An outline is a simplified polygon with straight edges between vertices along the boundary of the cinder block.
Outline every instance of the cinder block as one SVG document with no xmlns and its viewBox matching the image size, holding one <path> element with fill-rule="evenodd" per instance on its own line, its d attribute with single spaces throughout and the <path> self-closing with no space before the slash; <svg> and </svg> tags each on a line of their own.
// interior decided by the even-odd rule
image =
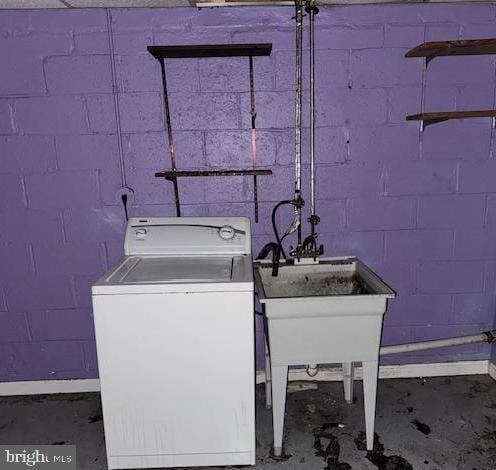
<svg viewBox="0 0 496 470">
<path fill-rule="evenodd" d="M 73 374 L 79 370 L 84 369 L 84 363 L 81 345 L 75 341 L 43 341 L 45 342 L 22 343 L 14 343 L 11 345 L 13 358 L 11 375 L 17 375 L 25 379 L 50 378 L 55 379 L 63 377 L 63 374 L 69 372 Z"/>
<path fill-rule="evenodd" d="M 83 344 L 83 349 L 85 368 L 88 372 L 89 371 L 95 372 L 96 377 L 98 373 L 98 362 L 97 357 L 96 346 L 95 341 L 84 341 Z"/>
<path fill-rule="evenodd" d="M 387 283 L 393 288 L 397 295 L 397 299 L 400 300 L 406 296 L 416 294 L 418 293 L 416 287 L 417 271 L 415 263 L 403 260 L 385 260 L 384 262 L 375 264 L 373 268 L 376 273 Z"/>
<path fill-rule="evenodd" d="M 143 132 L 158 131 L 164 129 L 164 124 L 163 117 L 161 96 L 157 93 L 129 93 L 120 95 L 120 104 L 121 124 L 123 132 Z"/>
<path fill-rule="evenodd" d="M 6 343 L 11 342 L 26 342 L 30 340 L 27 322 L 25 314 L 21 312 L 2 312 L 0 315 L 0 323 L 2 326 L 0 329 L 0 342 Z"/>
<path fill-rule="evenodd" d="M 404 87 L 400 85 L 392 88 L 388 89 L 388 118 L 389 122 L 394 123 L 405 124 L 407 115 L 414 114 L 420 111 L 421 101 L 421 88 L 418 86 L 414 86 Z M 416 126 L 417 131 L 419 127 L 418 123 L 410 123 L 409 125 L 413 127 Z"/>
<path fill-rule="evenodd" d="M 122 206 L 114 205 L 116 206 L 106 206 L 102 208 L 83 208 L 81 209 L 71 208 L 63 210 L 63 216 L 64 232 L 69 243 L 80 242 L 102 242 L 112 240 L 123 244 L 123 237 L 125 230 L 125 225 L 124 212 Z"/>
<path fill-rule="evenodd" d="M 458 88 L 456 85 L 448 84 L 432 84 L 425 87 L 424 104 L 425 102 L 424 109 L 426 111 L 443 109 L 452 110 L 456 108 L 458 93 Z M 419 101 L 415 111 L 409 114 L 415 114 L 421 110 L 420 101 Z"/>
<path fill-rule="evenodd" d="M 154 41 L 153 34 L 149 25 L 141 30 L 134 30 L 120 31 L 114 27 L 113 30 L 114 49 L 116 54 L 120 56 L 138 54 L 148 54 L 147 50 L 147 46 L 157 44 L 166 44 L 168 42 Z"/>
<path fill-rule="evenodd" d="M 414 341 L 414 332 L 412 328 L 406 328 L 403 326 L 391 326 L 387 323 L 391 317 L 389 313 L 389 307 L 385 317 L 385 323 L 382 332 L 382 344 L 383 346 L 399 344 L 408 343 Z M 394 363 L 397 364 L 397 359 L 396 359 Z M 395 354 L 395 359 L 397 356 Z M 388 358 L 386 356 L 384 359 Z M 382 364 L 382 358 L 381 361 Z"/>
<path fill-rule="evenodd" d="M 385 319 L 387 325 L 402 327 L 409 326 L 426 325 L 444 325 L 448 324 L 450 320 L 452 307 L 451 308 L 452 298 L 451 294 L 435 294 L 421 295 L 407 295 L 399 297 L 388 304 L 388 310 Z"/>
<path fill-rule="evenodd" d="M 52 310 L 30 311 L 27 315 L 30 329 L 34 341 L 49 341 L 72 340 L 89 340 L 94 339 L 94 329 L 93 318 L 90 310 L 84 309 L 64 309 L 60 310 Z"/>
<path fill-rule="evenodd" d="M 387 92 L 383 89 L 354 89 L 348 91 L 346 120 L 351 127 L 381 126 L 387 122 Z"/>
<path fill-rule="evenodd" d="M 455 258 L 462 260 L 491 260 L 496 259 L 496 247 L 494 241 L 494 230 L 487 228 L 472 228 L 467 226 L 456 229 L 455 236 Z"/>
<path fill-rule="evenodd" d="M 456 88 L 458 92 L 457 97 L 456 109 L 461 110 L 486 109 L 489 103 L 493 103 L 495 92 L 495 87 L 494 82 L 492 82 L 475 87 L 469 85 Z"/>
<path fill-rule="evenodd" d="M 414 26 L 402 25 L 391 25 L 387 24 L 385 28 L 385 38 L 384 45 L 387 47 L 392 47 L 399 48 L 404 47 L 409 49 L 415 47 L 424 42 L 425 29 L 423 25 Z M 375 47 L 374 45 L 369 47 Z"/>
<path fill-rule="evenodd" d="M 322 27 L 316 29 L 316 47 L 320 49 L 341 49 L 345 50 L 354 49 L 365 49 L 382 47 L 384 43 L 384 29 L 382 25 L 372 25 L 358 28 L 347 25 L 343 26 L 336 26 L 328 28 Z M 322 26 L 327 25 L 327 23 L 322 23 Z"/>
<path fill-rule="evenodd" d="M 96 32 L 79 32 L 75 34 L 74 41 L 75 42 L 74 49 L 75 54 L 109 54 L 109 42 L 108 33 L 104 32 L 100 33 Z"/>
<path fill-rule="evenodd" d="M 347 231 L 342 233 L 338 233 L 324 234 L 319 237 L 319 242 L 324 244 L 324 249 L 326 255 L 333 256 L 356 256 L 366 263 L 374 265 L 383 261 L 384 255 L 384 232 L 379 231 L 357 232 L 351 232 Z M 318 214 L 321 214 L 321 223 L 326 224 L 324 221 L 331 218 L 327 210 L 326 202 L 324 202 L 317 207 Z M 317 232 L 321 232 L 321 224 L 317 225 Z"/>
<path fill-rule="evenodd" d="M 75 134 L 83 134 L 87 132 L 86 118 L 82 100 L 80 96 L 52 96 L 48 97 L 41 97 L 21 99 L 15 100 L 16 120 L 17 126 L 20 132 L 24 134 L 48 134 L 52 135 Z"/>
<path fill-rule="evenodd" d="M 449 57 L 439 57 L 432 61 L 429 66 L 428 74 L 426 74 L 426 86 L 435 85 L 486 85 L 492 83 L 494 79 L 491 74 L 494 70 L 494 59 L 490 56 L 483 56 Z"/>
<path fill-rule="evenodd" d="M 239 96 L 232 93 L 171 93 L 170 100 L 170 107 L 172 115 L 172 127 L 179 130 L 210 130 L 217 129 L 222 130 L 235 129 L 239 128 L 240 115 Z M 258 127 L 264 127 L 261 122 L 264 118 L 261 110 L 264 108 L 263 103 L 263 98 L 259 92 L 259 106 Z M 246 110 L 246 116 L 248 116 L 249 105 L 242 108 Z"/>
<path fill-rule="evenodd" d="M 321 166 L 317 172 L 316 177 L 316 186 L 319 192 L 319 196 L 325 198 L 335 198 L 368 197 L 366 196 L 378 197 L 382 195 L 384 190 L 384 182 L 382 165 L 376 164 L 365 164 L 350 162 L 346 162 L 348 163 L 329 166 Z"/>
<path fill-rule="evenodd" d="M 445 159 L 468 160 L 484 160 L 488 158 L 491 138 L 491 126 L 488 118 L 480 119 L 455 120 L 437 124 L 426 129 L 423 136 L 423 156 L 427 159 Z M 446 145 L 447 141 L 451 145 Z"/>
<path fill-rule="evenodd" d="M 0 101 L 0 135 L 8 135 L 13 133 L 11 118 L 11 114 L 9 104 L 7 101 L 3 100 L 4 101 Z"/>
<path fill-rule="evenodd" d="M 494 37 L 495 31 L 494 22 L 490 21 L 492 22 L 486 23 L 461 23 L 460 28 L 459 35 L 460 39 L 468 39 L 485 38 L 489 38 Z"/>
<path fill-rule="evenodd" d="M 0 173 L 0 211 L 6 211 L 10 209 L 15 209 L 20 210 L 25 208 L 25 196 L 23 190 L 21 178 L 12 174 L 4 173 Z"/>
<path fill-rule="evenodd" d="M 119 159 L 117 135 L 93 135 L 65 136 L 58 136 L 56 139 L 58 165 L 61 170 L 85 170 L 108 169 L 113 169 L 118 172 Z"/>
<path fill-rule="evenodd" d="M 256 95 L 256 103 L 257 115 L 256 124 L 257 128 L 268 129 L 277 128 L 277 129 L 294 127 L 294 92 L 258 92 Z M 242 128 L 247 129 L 251 128 L 250 102 L 250 95 L 245 93 L 241 97 L 241 110 Z"/>
<path fill-rule="evenodd" d="M 474 293 L 483 291 L 484 283 L 484 263 L 480 261 L 423 261 L 418 264 L 418 291 L 421 293 Z"/>
<path fill-rule="evenodd" d="M 56 276 L 33 276 L 25 278 L 24 282 L 20 283 L 11 279 L 6 279 L 4 283 L 7 304 L 12 311 L 36 310 L 41 309 L 49 309 L 70 308 L 74 307 L 73 288 L 72 284 L 68 276 L 54 275 Z M 26 286 L 29 285 L 30 290 L 29 295 L 26 295 Z"/>
<path fill-rule="evenodd" d="M 229 131 L 207 132 L 205 141 L 206 155 L 208 166 L 226 168 L 251 168 L 253 163 L 252 158 L 252 135 L 250 130 L 243 130 L 239 131 Z M 262 167 L 274 165 L 276 157 L 276 139 L 273 133 L 269 131 L 256 131 L 256 154 L 257 166 Z"/>
<path fill-rule="evenodd" d="M 322 243 L 326 239 L 333 238 L 336 232 L 341 232 L 345 230 L 346 221 L 345 200 L 332 200 L 318 199 L 316 203 L 317 212 L 321 219 L 321 221 L 317 228 L 318 233 L 327 234 L 331 233 L 333 235 L 322 235 Z M 309 214 L 306 214 L 304 218 L 304 226 L 309 227 L 306 221 Z M 307 204 L 309 204 L 309 197 L 307 197 Z"/>
<path fill-rule="evenodd" d="M 387 260 L 401 260 L 407 262 L 412 262 L 420 260 L 424 260 L 453 259 L 454 234 L 452 230 L 438 229 L 440 230 L 409 230 L 389 231 L 385 233 L 385 256 Z"/>
<path fill-rule="evenodd" d="M 245 57 L 241 58 L 232 57 L 234 58 L 212 58 L 198 61 L 198 66 L 201 92 L 249 92 L 250 88 L 249 59 Z M 274 68 L 270 57 L 254 57 L 253 62 L 254 78 L 253 83 L 256 91 L 263 90 L 271 90 L 273 87 Z"/>
<path fill-rule="evenodd" d="M 169 153 L 168 139 L 165 131 L 160 131 L 155 133 L 148 133 L 132 134 L 128 136 L 127 160 L 131 166 L 138 169 L 159 170 L 170 168 L 171 164 Z M 177 168 L 183 169 L 204 168 L 205 162 L 203 146 L 203 132 L 197 131 L 174 131 L 173 134 L 175 154 Z"/>
<path fill-rule="evenodd" d="M 42 58 L 37 55 L 22 53 L 15 54 L 12 50 L 3 52 L 4 47 L 0 46 L 0 53 L 2 53 L 2 79 L 0 82 L 0 95 L 25 95 L 42 94 L 46 92 L 45 81 L 44 83 Z"/>
<path fill-rule="evenodd" d="M 387 119 L 387 92 L 383 89 L 360 89 L 338 88 L 331 87 L 327 85 L 320 85 L 317 89 L 319 100 L 316 110 L 316 125 L 320 127 L 346 125 L 351 128 L 362 127 L 377 127 L 386 123 Z M 306 112 L 304 108 L 304 116 Z"/>
<path fill-rule="evenodd" d="M 55 142 L 53 137 L 43 136 L 11 136 L 9 137 L 0 137 L 0 145 L 2 149 L 2 172 L 9 173 L 19 173 L 42 172 L 54 170 L 56 166 Z"/>
<path fill-rule="evenodd" d="M 385 48 L 383 49 L 367 49 L 352 52 L 350 64 L 350 74 L 353 87 L 360 88 L 371 88 L 401 85 L 417 85 L 422 79 L 422 63 L 412 60 L 406 60 L 404 56 L 407 49 L 397 48 Z"/>
<path fill-rule="evenodd" d="M 460 28 L 460 24 L 444 24 L 427 24 L 425 28 L 426 30 L 426 41 L 433 41 L 456 40 L 459 38 Z"/>
<path fill-rule="evenodd" d="M 114 102 L 113 96 L 109 94 L 102 94 L 98 95 L 89 95 L 85 97 L 88 115 L 90 131 L 100 133 L 115 133 L 117 125 L 116 124 Z"/>
<path fill-rule="evenodd" d="M 114 31 L 123 32 L 128 32 L 138 30 L 142 30 L 146 28 L 153 28 L 154 30 L 169 29 L 177 33 L 178 32 L 186 29 L 192 19 L 199 14 L 195 9 L 181 8 L 172 10 L 150 9 L 141 8 L 138 12 L 122 8 L 113 10 L 112 15 L 113 25 Z"/>
<path fill-rule="evenodd" d="M 11 205 L 7 209 L 2 212 L 2 216 L 6 222 L 2 226 L 2 230 L 0 230 L 0 242 L 5 243 L 30 243 L 35 240 L 45 239 L 55 242 L 63 242 L 63 232 L 61 218 L 57 209 L 50 209 L 44 208 L 41 210 L 21 209 L 21 208 L 16 209 Z M 12 198 L 10 202 L 15 201 Z"/>
<path fill-rule="evenodd" d="M 414 198 L 384 197 L 379 198 L 370 197 L 349 200 L 347 205 L 348 227 L 352 230 L 386 230 L 411 229 L 415 227 L 416 219 L 416 202 Z"/>
<path fill-rule="evenodd" d="M 27 190 L 27 196 L 29 207 L 33 209 L 78 207 L 95 207 L 98 203 L 98 191 L 97 178 L 95 172 L 87 170 L 85 171 L 58 171 L 50 173 L 38 174 L 30 175 L 25 178 Z"/>
<path fill-rule="evenodd" d="M 119 88 L 124 92 L 158 92 L 162 93 L 162 84 L 161 71 L 159 62 L 148 53 L 140 53 L 142 54 L 124 55 L 119 57 L 117 64 L 117 73 Z M 170 80 L 170 67 L 168 61 L 167 64 L 168 91 L 171 91 L 169 84 Z M 186 86 L 190 81 L 191 74 L 185 74 L 183 80 Z M 180 63 L 183 61 L 176 61 Z"/>
<path fill-rule="evenodd" d="M 45 65 L 45 73 L 48 89 L 53 94 L 80 93 L 108 93 L 112 92 L 112 85 L 110 59 L 107 55 L 85 55 L 83 56 L 57 56 L 47 58 Z"/>
<path fill-rule="evenodd" d="M 26 278 L 34 274 L 34 268 L 31 254 L 29 246 L 27 244 L 17 243 L 0 244 L 0 258 L 5 268 L 5 269 L 0 270 L 0 279 L 11 278 L 16 279 L 21 282 Z"/>
<path fill-rule="evenodd" d="M 33 250 L 36 272 L 39 276 L 74 275 L 80 274 L 97 276 L 104 271 L 105 267 L 103 256 L 103 250 L 101 244 L 89 240 L 85 242 L 78 242 L 63 244 L 54 244 L 46 241 L 33 243 Z"/>
<path fill-rule="evenodd" d="M 467 226 L 478 227 L 482 228 L 484 218 L 485 198 L 481 195 L 442 195 L 438 196 L 423 197 L 419 199 L 418 222 L 419 228 L 427 228 L 432 229 L 436 228 L 443 229 L 462 227 Z"/>
<path fill-rule="evenodd" d="M 453 296 L 454 300 L 454 304 L 452 322 L 458 324 L 487 324 L 493 322 L 495 299 L 493 294 L 477 294 L 457 294 Z"/>
<path fill-rule="evenodd" d="M 419 161 L 399 162 L 392 162 L 388 164 L 387 171 L 387 179 L 386 192 L 391 195 L 416 195 L 439 194 L 448 194 L 456 192 L 456 164 L 448 161 L 429 162 L 418 160 Z"/>
<path fill-rule="evenodd" d="M 494 181 L 493 175 L 496 168 L 496 163 L 493 159 L 484 161 L 462 162 L 460 166 L 459 181 L 459 191 L 462 193 L 477 193 L 482 194 L 487 193 L 496 192 L 496 181 Z"/>
<path fill-rule="evenodd" d="M 472 5 L 468 4 L 462 4 L 452 5 L 451 8 L 445 9 L 443 4 L 430 4 L 426 5 L 422 5 L 420 9 L 421 14 L 420 17 L 424 22 L 435 22 L 446 23 L 450 22 L 455 23 L 464 22 L 476 22 L 487 23 L 492 22 L 495 16 L 495 10 L 494 5 L 490 4 L 477 5 L 477 8 L 472 8 Z"/>
<path fill-rule="evenodd" d="M 211 203 L 242 202 L 253 200 L 253 178 L 246 176 L 235 176 L 233 177 L 211 177 L 206 179 L 205 184 L 205 198 L 206 202 Z M 270 178 L 270 176 L 259 177 L 260 185 L 266 178 Z"/>
</svg>

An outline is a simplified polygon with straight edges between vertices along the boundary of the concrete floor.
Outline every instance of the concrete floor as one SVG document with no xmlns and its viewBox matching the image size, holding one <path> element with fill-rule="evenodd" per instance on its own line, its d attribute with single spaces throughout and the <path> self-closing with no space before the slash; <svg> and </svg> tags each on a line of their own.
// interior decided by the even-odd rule
<svg viewBox="0 0 496 470">
<path fill-rule="evenodd" d="M 420 470 L 492 470 L 496 469 L 496 384 L 487 376 L 444 378 L 381 380 L 379 384 L 376 427 L 377 439 L 375 452 L 367 453 L 363 448 L 363 416 L 361 382 L 355 383 L 357 402 L 350 406 L 344 403 L 341 383 L 319 383 L 317 389 L 292 391 L 288 394 L 285 441 L 286 460 L 275 460 L 270 456 L 271 442 L 271 414 L 264 406 L 264 386 L 257 386 L 257 469 L 285 470 L 289 469 L 362 470 Z M 77 448 L 78 470 L 97 470 L 106 468 L 103 430 L 99 395 L 95 393 L 13 397 L 0 397 L 0 444 L 75 444 Z"/>
</svg>

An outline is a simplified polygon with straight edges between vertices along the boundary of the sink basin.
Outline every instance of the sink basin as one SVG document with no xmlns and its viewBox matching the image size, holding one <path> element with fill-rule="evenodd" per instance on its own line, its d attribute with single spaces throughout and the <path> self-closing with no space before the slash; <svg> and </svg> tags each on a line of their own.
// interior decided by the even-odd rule
<svg viewBox="0 0 496 470">
<path fill-rule="evenodd" d="M 262 305 L 265 317 L 266 361 L 266 391 L 269 403 L 273 400 L 274 442 L 274 455 L 281 455 L 283 419 L 288 366 L 342 363 L 347 371 L 348 384 L 345 388 L 347 401 L 351 401 L 352 387 L 352 362 L 362 362 L 365 396 L 367 448 L 372 449 L 378 361 L 383 319 L 388 299 L 395 297 L 394 291 L 369 268 L 356 257 L 320 259 L 318 264 L 280 264 L 278 276 L 272 276 L 271 262 L 256 262 L 254 266 L 256 292 Z"/>
</svg>

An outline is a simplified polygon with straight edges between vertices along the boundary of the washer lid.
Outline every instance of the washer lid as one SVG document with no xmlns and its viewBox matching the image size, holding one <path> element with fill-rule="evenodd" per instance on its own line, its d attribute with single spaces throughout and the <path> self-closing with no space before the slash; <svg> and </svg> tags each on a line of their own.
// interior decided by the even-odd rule
<svg viewBox="0 0 496 470">
<path fill-rule="evenodd" d="M 179 258 L 169 257 L 165 258 L 155 257 L 144 257 L 136 259 L 137 261 L 131 269 L 121 277 L 120 284 L 168 283 L 189 282 L 212 282 L 227 281 L 231 280 L 232 274 L 233 259 L 231 257 L 227 258 L 211 257 L 207 258 Z"/>
<path fill-rule="evenodd" d="M 127 256 L 96 282 L 92 288 L 93 294 L 122 294 L 145 293 L 232 291 L 253 291 L 253 273 L 251 256 L 240 255 L 233 256 Z"/>
</svg>

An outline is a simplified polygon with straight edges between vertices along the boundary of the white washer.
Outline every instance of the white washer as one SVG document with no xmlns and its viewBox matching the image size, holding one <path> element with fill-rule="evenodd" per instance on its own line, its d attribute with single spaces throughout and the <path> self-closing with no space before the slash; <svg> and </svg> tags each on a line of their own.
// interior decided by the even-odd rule
<svg viewBox="0 0 496 470">
<path fill-rule="evenodd" d="M 124 259 L 100 279 L 92 288 L 95 326 L 107 456 L 109 469 L 255 464 L 254 353 L 253 277 L 251 251 L 250 223 L 248 218 L 183 218 L 131 218 L 126 230 Z"/>
</svg>

